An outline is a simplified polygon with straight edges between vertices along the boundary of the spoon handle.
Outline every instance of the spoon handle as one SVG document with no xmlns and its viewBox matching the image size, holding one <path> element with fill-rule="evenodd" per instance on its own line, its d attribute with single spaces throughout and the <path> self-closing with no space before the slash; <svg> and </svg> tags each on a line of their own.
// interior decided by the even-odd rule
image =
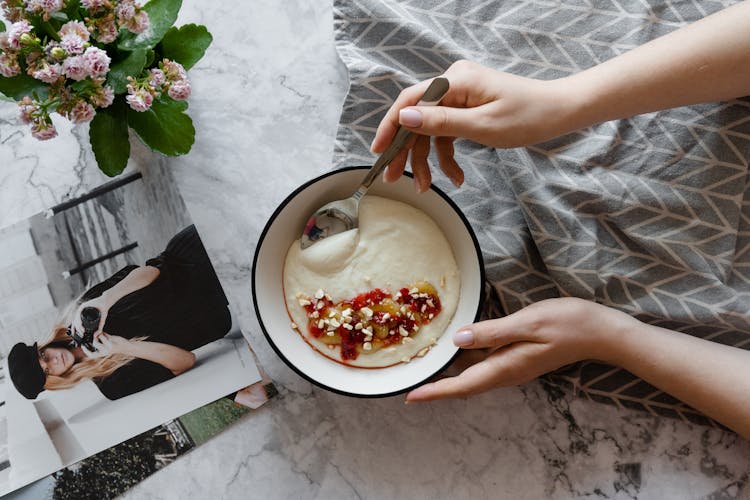
<svg viewBox="0 0 750 500">
<path fill-rule="evenodd" d="M 409 130 L 400 126 L 397 131 L 391 143 L 378 159 L 363 180 L 355 195 L 358 199 L 362 197 L 373 182 L 403 148 L 409 138 L 412 134 Z M 433 106 L 438 104 L 449 88 L 449 83 L 447 79 L 443 77 L 437 77 L 431 83 L 416 106 Z"/>
</svg>

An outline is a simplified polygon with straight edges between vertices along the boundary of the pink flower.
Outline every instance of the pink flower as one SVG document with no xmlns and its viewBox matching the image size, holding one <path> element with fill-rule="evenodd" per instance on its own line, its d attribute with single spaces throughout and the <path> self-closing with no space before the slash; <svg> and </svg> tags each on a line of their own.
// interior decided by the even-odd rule
<svg viewBox="0 0 750 500">
<path fill-rule="evenodd" d="M 25 20 L 21 20 L 11 25 L 7 32 L 8 36 L 7 42 L 11 49 L 18 49 L 21 47 L 21 43 L 20 39 L 23 35 L 32 32 L 32 26 Z"/>
<path fill-rule="evenodd" d="M 81 0 L 81 5 L 85 8 L 91 11 L 94 11 L 99 9 L 103 7 L 105 2 L 105 0 Z"/>
<path fill-rule="evenodd" d="M 77 55 L 82 53 L 84 49 L 84 40 L 76 34 L 70 33 L 61 37 L 60 45 L 65 51 L 69 55 Z"/>
<path fill-rule="evenodd" d="M 186 79 L 172 83 L 169 87 L 168 94 L 172 99 L 180 101 L 181 100 L 186 100 L 189 98 L 191 91 L 191 87 L 189 81 Z"/>
<path fill-rule="evenodd" d="M 134 89 L 132 85 L 128 85 L 128 96 L 126 96 L 126 101 L 132 109 L 138 112 L 143 112 L 149 110 L 153 102 L 153 96 L 144 88 Z"/>
<path fill-rule="evenodd" d="M 187 73 L 182 65 L 174 61 L 168 59 L 164 59 L 161 65 L 161 68 L 165 74 L 168 81 L 173 82 L 185 79 L 187 77 Z"/>
<path fill-rule="evenodd" d="M 83 100 L 79 100 L 75 105 L 68 114 L 68 118 L 75 123 L 82 123 L 91 121 L 96 113 L 94 107 L 90 104 Z"/>
<path fill-rule="evenodd" d="M 35 12 L 40 10 L 44 11 L 46 15 L 52 14 L 60 10 L 63 6 L 63 0 L 28 0 L 27 5 L 27 11 L 31 12 Z"/>
<path fill-rule="evenodd" d="M 138 11 L 135 15 L 128 19 L 124 25 L 130 32 L 138 34 L 143 32 L 148 28 L 150 24 L 150 20 L 147 13 L 144 11 Z"/>
<path fill-rule="evenodd" d="M 0 75 L 9 78 L 17 75 L 21 72 L 21 68 L 15 55 L 4 53 L 0 53 Z"/>
<path fill-rule="evenodd" d="M 150 76 L 149 83 L 152 87 L 159 88 L 166 83 L 166 79 L 165 75 L 163 71 L 157 68 L 150 69 Z"/>
<path fill-rule="evenodd" d="M 114 21 L 107 21 L 96 24 L 96 33 L 95 37 L 97 41 L 106 44 L 114 42 L 117 39 L 118 29 Z"/>
<path fill-rule="evenodd" d="M 115 11 L 119 22 L 122 26 L 124 24 L 134 16 L 136 12 L 136 6 L 134 0 L 120 0 L 117 4 Z"/>
<path fill-rule="evenodd" d="M 79 56 L 68 57 L 63 63 L 63 69 L 66 76 L 74 80 L 79 81 L 85 79 L 89 74 L 89 67 L 83 55 L 77 55 Z"/>
<path fill-rule="evenodd" d="M 62 65 L 58 64 L 48 64 L 47 62 L 43 62 L 40 68 L 32 72 L 31 76 L 36 79 L 42 81 L 46 83 L 51 84 L 55 82 L 59 79 L 63 72 Z"/>
<path fill-rule="evenodd" d="M 19 116 L 22 122 L 27 124 L 32 123 L 35 119 L 34 115 L 38 112 L 39 109 L 37 105 L 33 102 L 29 96 L 25 96 L 22 100 L 17 103 L 20 108 Z"/>
<path fill-rule="evenodd" d="M 108 107 L 113 103 L 114 97 L 114 92 L 112 88 L 108 86 L 104 86 L 98 90 L 96 94 L 91 96 L 90 101 L 95 107 L 104 108 Z"/>
<path fill-rule="evenodd" d="M 87 66 L 90 76 L 101 76 L 106 74 L 109 70 L 110 58 L 105 51 L 96 47 L 90 46 L 86 50 L 82 57 L 83 57 Z"/>
<path fill-rule="evenodd" d="M 86 26 L 83 22 L 79 21 L 69 21 L 60 27 L 59 34 L 62 38 L 66 35 L 76 35 L 85 41 L 89 41 L 90 34 Z"/>
<path fill-rule="evenodd" d="M 32 126 L 32 136 L 39 140 L 48 140 L 53 138 L 57 136 L 57 132 L 55 126 L 47 116 L 46 120 L 42 119 L 35 122 Z"/>
</svg>

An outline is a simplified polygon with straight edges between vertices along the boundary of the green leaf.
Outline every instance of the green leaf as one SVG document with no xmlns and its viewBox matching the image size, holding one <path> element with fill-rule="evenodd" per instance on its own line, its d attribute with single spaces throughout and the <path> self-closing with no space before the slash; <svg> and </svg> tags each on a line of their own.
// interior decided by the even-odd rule
<svg viewBox="0 0 750 500">
<path fill-rule="evenodd" d="M 176 101 L 167 97 L 161 97 L 153 101 L 152 108 L 144 112 L 137 112 L 128 108 L 128 123 L 141 140 L 151 149 L 168 156 L 176 156 L 188 153 L 193 145 L 195 137 L 195 130 L 191 118 L 184 112 L 188 107 L 186 101 Z"/>
<path fill-rule="evenodd" d="M 146 59 L 147 49 L 138 49 L 128 54 L 126 58 L 112 65 L 107 77 L 107 84 L 110 85 L 116 94 L 124 93 L 128 84 L 127 77 L 131 76 L 135 78 L 139 77 L 146 64 Z"/>
<path fill-rule="evenodd" d="M 148 14 L 150 23 L 149 28 L 142 33 L 137 35 L 126 30 L 122 30 L 119 37 L 118 48 L 122 50 L 148 49 L 156 46 L 176 20 L 181 6 L 182 0 L 150 0 L 142 9 Z"/>
<path fill-rule="evenodd" d="M 46 99 L 48 92 L 48 85 L 25 74 L 21 74 L 10 78 L 0 77 L 0 92 L 7 97 L 18 101 L 27 95 L 33 97 L 34 93 L 41 99 Z"/>
<path fill-rule="evenodd" d="M 117 98 L 110 107 L 98 110 L 90 125 L 89 135 L 91 146 L 100 170 L 110 177 L 120 174 L 126 166 L 130 153 L 130 145 L 128 137 L 128 116 L 125 102 L 123 98 Z"/>
<path fill-rule="evenodd" d="M 80 5 L 81 7 L 80 0 L 66 0 L 64 10 L 67 15 L 69 19 L 81 19 L 77 16 Z"/>
<path fill-rule="evenodd" d="M 0 19 L 0 32 L 4 32 L 6 31 L 6 27 L 4 23 Z"/>
<path fill-rule="evenodd" d="M 146 55 L 146 62 L 145 67 L 151 68 L 149 67 L 151 67 L 153 63 L 155 58 L 155 54 L 154 50 L 150 49 L 148 49 Z"/>
<path fill-rule="evenodd" d="M 206 50 L 212 41 L 212 36 L 204 25 L 188 24 L 179 28 L 173 27 L 167 32 L 161 42 L 161 52 L 163 57 L 178 62 L 187 70 L 189 69 L 202 58 Z"/>
</svg>

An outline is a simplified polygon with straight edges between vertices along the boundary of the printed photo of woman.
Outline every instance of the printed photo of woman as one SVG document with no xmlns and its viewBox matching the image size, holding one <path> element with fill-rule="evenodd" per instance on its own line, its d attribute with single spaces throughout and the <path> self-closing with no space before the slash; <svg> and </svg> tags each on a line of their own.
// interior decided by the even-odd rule
<svg viewBox="0 0 750 500">
<path fill-rule="evenodd" d="M 160 255 L 146 261 L 144 266 L 128 265 L 104 281 L 90 288 L 65 309 L 58 323 L 47 338 L 30 345 L 20 342 L 14 345 L 8 356 L 9 375 L 16 389 L 27 399 L 35 399 L 43 391 L 71 388 L 85 379 L 91 379 L 107 399 L 115 400 L 138 392 L 180 375 L 194 366 L 196 357 L 191 351 L 223 337 L 231 330 L 232 322 L 227 299 L 194 226 L 190 225 L 174 236 Z"/>
</svg>

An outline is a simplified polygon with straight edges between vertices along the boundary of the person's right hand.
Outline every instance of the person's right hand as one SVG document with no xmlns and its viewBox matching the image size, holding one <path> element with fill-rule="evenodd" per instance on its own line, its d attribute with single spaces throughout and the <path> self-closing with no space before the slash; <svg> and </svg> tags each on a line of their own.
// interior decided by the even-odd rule
<svg viewBox="0 0 750 500">
<path fill-rule="evenodd" d="M 565 79 L 545 81 L 517 76 L 488 68 L 470 61 L 457 61 L 442 75 L 449 80 L 450 88 L 438 106 L 415 106 L 431 81 L 427 80 L 403 90 L 380 123 L 371 147 L 373 152 L 380 153 L 389 145 L 400 124 L 419 135 L 408 143 L 404 151 L 393 160 L 384 174 L 385 182 L 393 182 L 401 176 L 405 168 L 408 151 L 411 151 L 411 164 L 417 190 L 421 192 L 429 188 L 431 177 L 427 160 L 430 148 L 430 136 L 434 136 L 437 154 L 441 169 L 458 187 L 464 180 L 463 171 L 454 159 L 453 142 L 455 138 L 466 138 L 487 146 L 505 148 L 535 144 L 569 132 L 584 125 L 576 122 L 575 114 L 581 103 L 573 89 L 569 89 Z"/>
<path fill-rule="evenodd" d="M 81 313 L 85 307 L 92 307 L 98 309 L 100 313 L 100 320 L 98 328 L 94 333 L 94 338 L 98 338 L 102 333 L 107 318 L 110 305 L 109 304 L 103 295 L 87 301 L 79 305 L 72 318 L 71 327 L 74 331 L 82 335 L 84 329 L 82 324 Z"/>
</svg>

